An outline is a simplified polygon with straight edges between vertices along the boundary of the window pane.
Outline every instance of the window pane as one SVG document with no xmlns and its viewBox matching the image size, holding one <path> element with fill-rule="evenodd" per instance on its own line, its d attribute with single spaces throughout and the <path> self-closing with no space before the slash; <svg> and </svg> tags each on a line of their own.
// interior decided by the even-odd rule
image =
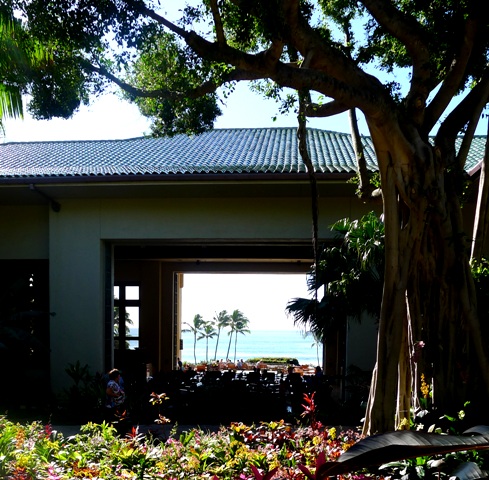
<svg viewBox="0 0 489 480">
<path fill-rule="evenodd" d="M 139 286 L 126 286 L 126 299 L 129 300 L 139 300 Z"/>
<path fill-rule="evenodd" d="M 126 307 L 126 336 L 129 337 L 139 336 L 139 307 L 132 307 L 128 306 L 130 307 Z"/>
<path fill-rule="evenodd" d="M 119 286 L 114 286 L 114 297 L 115 299 L 119 299 L 120 297 L 119 290 Z"/>
</svg>

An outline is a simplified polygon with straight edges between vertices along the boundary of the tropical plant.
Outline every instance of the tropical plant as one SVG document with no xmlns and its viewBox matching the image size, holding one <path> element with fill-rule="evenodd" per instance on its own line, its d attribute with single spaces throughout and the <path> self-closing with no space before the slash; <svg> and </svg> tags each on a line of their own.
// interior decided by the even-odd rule
<svg viewBox="0 0 489 480">
<path fill-rule="evenodd" d="M 326 461 L 335 458 L 359 439 L 359 433 L 352 430 L 341 432 L 331 429 L 294 428 L 282 421 L 265 422 L 257 426 L 250 426 L 240 423 L 233 424 L 228 428 L 222 427 L 216 432 L 205 431 L 197 428 L 180 431 L 175 427 L 164 441 L 158 441 L 151 435 L 143 435 L 136 426 L 126 435 L 119 435 L 113 425 L 89 423 L 81 427 L 79 434 L 66 438 L 49 425 L 45 426 L 37 422 L 25 424 L 11 422 L 5 417 L 0 417 L 0 474 L 2 478 L 28 479 L 44 477 L 53 480 L 57 478 L 92 478 L 105 479 L 180 478 L 234 480 L 238 478 L 271 478 L 274 471 L 278 477 L 287 480 L 302 478 L 301 469 L 313 470 L 317 464 L 316 458 L 320 456 Z"/>
<path fill-rule="evenodd" d="M 121 321 L 120 316 L 120 306 L 114 306 L 113 328 L 114 328 L 113 334 L 116 339 L 114 341 L 114 349 L 119 349 L 119 342 Z M 125 332 L 125 337 L 130 336 L 130 325 L 134 324 L 132 319 L 130 317 L 130 313 L 126 311 L 124 317 L 123 324 Z M 125 340 L 125 348 L 129 349 L 130 345 L 128 340 Z"/>
<path fill-rule="evenodd" d="M 477 305 L 480 318 L 487 316 L 489 309 L 489 259 L 482 257 L 479 259 L 472 259 L 471 263 L 471 267 L 474 279 L 477 297 Z M 486 321 L 482 326 L 482 334 L 485 339 L 489 332 L 489 326 Z"/>
<path fill-rule="evenodd" d="M 487 478 L 485 468 L 489 446 L 488 427 L 474 427 L 461 435 L 400 431 L 364 438 L 357 431 L 323 427 L 315 418 L 314 396 L 305 396 L 305 416 L 308 420 L 309 426 L 293 426 L 282 421 L 272 421 L 250 426 L 240 423 L 234 423 L 215 432 L 205 431 L 198 428 L 179 430 L 173 427 L 168 438 L 154 437 L 155 431 L 145 435 L 135 426 L 125 435 L 119 435 L 113 425 L 88 423 L 80 428 L 80 433 L 68 437 L 39 422 L 10 422 L 5 415 L 0 419 L 0 476 L 7 479 L 60 478 L 136 479 L 149 478 L 180 478 L 233 480 L 238 479 L 273 479 L 294 480 L 298 479 L 323 480 L 339 475 L 343 478 L 393 478 L 434 479 L 455 477 L 474 480 Z M 166 399 L 164 394 L 153 394 L 150 402 L 159 404 Z"/>
<path fill-rule="evenodd" d="M 193 319 L 192 324 L 185 322 L 183 323 L 189 327 L 188 329 L 183 329 L 182 332 L 192 332 L 194 339 L 194 344 L 193 348 L 194 356 L 194 362 L 197 363 L 196 354 L 196 345 L 198 338 L 197 338 L 201 331 L 201 330 L 205 323 L 205 321 L 200 314 L 196 314 Z"/>
<path fill-rule="evenodd" d="M 229 317 L 229 323 L 228 325 L 230 329 L 228 333 L 229 339 L 228 347 L 226 357 L 226 359 L 230 359 L 229 354 L 232 343 L 233 338 L 233 334 L 237 336 L 237 330 L 243 328 L 247 331 L 242 332 L 244 333 L 249 333 L 249 330 L 247 330 L 247 324 L 248 326 L 249 321 L 239 309 L 235 309 Z"/>
<path fill-rule="evenodd" d="M 222 329 L 228 327 L 230 319 L 228 314 L 226 310 L 221 311 L 215 315 L 214 319 L 215 325 L 217 329 L 216 342 L 215 350 L 214 359 L 217 360 L 217 354 L 220 335 Z"/>
<path fill-rule="evenodd" d="M 83 84 L 87 79 L 76 59 L 77 53 L 58 42 L 36 37 L 28 28 L 21 10 L 11 2 L 3 1 L 0 4 L 0 129 L 4 130 L 4 119 L 22 117 L 24 112 L 23 107 L 22 96 L 26 94 L 32 95 L 28 107 L 35 118 L 46 119 L 55 116 L 66 118 L 70 117 L 80 104 L 88 102 L 87 91 Z"/>
<path fill-rule="evenodd" d="M 248 327 L 249 323 L 249 319 L 248 318 L 244 317 L 240 319 L 234 324 L 234 362 L 236 362 L 237 350 L 237 344 L 238 334 L 245 335 L 245 334 L 250 333 L 250 329 Z"/>
<path fill-rule="evenodd" d="M 276 365 L 274 364 L 281 365 L 292 365 L 299 366 L 299 362 L 297 358 L 283 357 L 253 357 L 246 360 L 251 364 L 255 364 L 260 361 L 261 361 L 267 364 Z"/>
<path fill-rule="evenodd" d="M 287 304 L 286 311 L 294 319 L 294 323 L 302 327 L 317 339 L 324 340 L 330 331 L 345 323 L 348 317 L 360 319 L 362 314 L 366 312 L 375 318 L 379 317 L 380 313 L 384 275 L 384 225 L 381 218 L 371 211 L 358 220 L 342 219 L 332 225 L 331 230 L 335 232 L 340 241 L 339 245 L 327 246 L 320 253 L 318 267 L 313 269 L 308 276 L 308 289 L 311 293 L 311 298 L 294 298 Z M 323 297 L 319 300 L 316 295 L 323 287 Z"/>
<path fill-rule="evenodd" d="M 16 76 L 11 75 L 12 70 L 16 70 L 16 66 L 20 66 L 27 69 L 29 64 L 26 54 L 25 48 L 21 45 L 23 34 L 21 23 L 15 19 L 12 11 L 0 5 L 0 129 L 3 129 L 3 119 L 10 117 L 14 118 L 22 116 L 23 112 L 22 99 L 22 92 L 18 77 L 23 77 L 18 70 Z"/>
<path fill-rule="evenodd" d="M 367 468 L 374 472 L 373 467 L 385 466 L 378 472 L 386 471 L 396 462 L 407 459 L 417 459 L 417 465 L 429 466 L 426 457 L 449 454 L 456 452 L 463 452 L 489 449 L 489 431 L 486 425 L 469 429 L 462 435 L 442 435 L 434 433 L 415 432 L 406 430 L 386 433 L 365 438 L 353 446 L 334 462 L 329 461 L 324 463 L 316 472 L 317 478 L 324 479 L 333 476 L 363 470 Z M 463 472 L 464 476 L 458 478 L 485 478 L 486 474 L 481 471 L 479 467 L 472 462 L 468 463 L 458 462 L 457 471 L 459 475 Z M 437 462 L 436 478 L 440 478 L 440 467 L 446 462 Z M 424 477 L 424 472 L 418 472 L 418 478 Z M 446 472 L 451 475 L 455 472 Z M 453 467 L 453 462 L 448 466 Z"/>
<path fill-rule="evenodd" d="M 208 353 L 209 339 L 214 338 L 216 335 L 216 331 L 213 322 L 204 322 L 202 326 L 201 327 L 199 336 L 197 340 L 205 339 L 206 341 L 206 364 L 208 361 Z"/>
<path fill-rule="evenodd" d="M 64 370 L 71 379 L 73 383 L 68 387 L 64 389 L 59 398 L 63 413 L 69 417 L 71 421 L 75 420 L 80 422 L 84 422 L 104 405 L 105 395 L 105 384 L 99 374 L 92 373 L 88 364 L 82 365 L 78 360 L 76 362 L 67 366 Z"/>
<path fill-rule="evenodd" d="M 310 331 L 304 331 L 303 334 L 304 338 L 311 336 L 313 337 L 313 342 L 310 347 L 316 347 L 317 365 L 321 365 L 321 361 L 319 353 L 322 342 L 320 338 L 314 333 Z"/>
</svg>

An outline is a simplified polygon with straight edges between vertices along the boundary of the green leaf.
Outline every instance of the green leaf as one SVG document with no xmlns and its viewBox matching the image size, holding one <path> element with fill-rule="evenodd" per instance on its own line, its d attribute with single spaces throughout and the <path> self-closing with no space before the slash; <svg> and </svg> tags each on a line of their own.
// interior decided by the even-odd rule
<svg viewBox="0 0 489 480">
<path fill-rule="evenodd" d="M 488 472 L 481 470 L 479 466 L 474 462 L 466 462 L 458 467 L 452 472 L 451 479 L 466 480 L 473 480 L 480 479 L 488 477 Z"/>
<path fill-rule="evenodd" d="M 337 475 L 408 458 L 414 458 L 458 451 L 489 449 L 489 434 L 484 434 L 469 436 L 444 435 L 407 431 L 397 431 L 368 437 L 354 445 L 335 462 L 328 462 L 321 467 L 318 477 L 322 479 L 333 475 Z M 483 431 L 489 427 L 472 428 L 468 433 Z"/>
</svg>

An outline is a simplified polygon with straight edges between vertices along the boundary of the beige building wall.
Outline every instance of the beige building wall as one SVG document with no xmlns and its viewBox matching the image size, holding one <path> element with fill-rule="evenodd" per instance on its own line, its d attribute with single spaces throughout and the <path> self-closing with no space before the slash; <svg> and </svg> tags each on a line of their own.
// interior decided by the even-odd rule
<svg viewBox="0 0 489 480">
<path fill-rule="evenodd" d="M 47 259 L 49 255 L 49 209 L 45 206 L 0 206 L 0 259 Z"/>
<path fill-rule="evenodd" d="M 51 320 L 51 378 L 54 391 L 58 391 L 71 382 L 65 371 L 66 367 L 79 361 L 82 365 L 88 364 L 94 372 L 103 370 L 105 350 L 104 329 L 105 249 L 113 243 L 128 241 L 153 241 L 218 240 L 230 243 L 242 241 L 309 241 L 311 237 L 311 207 L 309 198 L 237 198 L 224 198 L 68 199 L 56 198 L 62 207 L 58 213 L 46 206 L 28 207 L 1 207 L 0 214 L 2 237 L 0 244 L 0 258 L 49 258 L 50 270 L 50 309 L 54 314 Z M 366 206 L 354 198 L 320 199 L 320 237 L 331 237 L 329 226 L 339 218 L 359 215 L 368 211 Z M 169 350 L 168 337 L 159 331 L 159 349 Z M 171 308 L 159 305 L 161 317 L 168 317 Z M 168 280 L 170 272 L 163 269 L 158 272 Z M 167 287 L 161 287 L 164 297 L 171 297 Z M 163 362 L 172 361 L 170 354 Z"/>
<path fill-rule="evenodd" d="M 350 318 L 348 322 L 347 336 L 346 361 L 346 369 L 352 366 L 368 371 L 373 370 L 376 360 L 376 349 L 378 333 L 378 320 L 365 314 L 360 321 Z"/>
<path fill-rule="evenodd" d="M 309 198 L 167 198 L 163 199 L 112 199 L 99 202 L 101 238 L 114 239 L 239 239 L 247 240 L 264 239 L 268 240 L 279 239 L 309 239 L 311 234 L 311 203 Z M 325 238 L 332 236 L 329 227 L 336 220 L 361 212 L 365 214 L 368 210 L 365 205 L 355 199 L 343 198 L 321 200 L 320 212 L 321 226 L 320 235 Z"/>
<path fill-rule="evenodd" d="M 74 364 L 78 361 L 83 365 L 87 364 L 92 368 L 92 372 L 101 371 L 104 363 L 104 244 L 101 238 L 99 201 L 63 201 L 60 213 L 51 212 L 50 231 L 50 309 L 54 314 L 51 320 L 50 331 L 51 345 L 51 378 L 54 391 L 58 391 L 69 383 L 70 379 L 64 370 L 70 364 Z"/>
</svg>

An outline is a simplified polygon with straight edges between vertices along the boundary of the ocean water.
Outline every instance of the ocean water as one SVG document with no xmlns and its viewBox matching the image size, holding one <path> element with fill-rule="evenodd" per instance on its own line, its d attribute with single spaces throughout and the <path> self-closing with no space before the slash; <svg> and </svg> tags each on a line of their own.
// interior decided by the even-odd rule
<svg viewBox="0 0 489 480">
<path fill-rule="evenodd" d="M 250 358 L 265 357 L 284 357 L 297 358 L 300 364 L 304 365 L 308 364 L 315 365 L 322 364 L 322 347 L 317 348 L 311 336 L 304 337 L 300 330 L 284 330 L 280 331 L 272 330 L 253 330 L 250 334 L 238 335 L 236 354 L 236 359 L 246 360 Z M 182 332 L 183 348 L 181 352 L 181 358 L 183 362 L 194 362 L 194 335 L 190 332 Z M 229 343 L 229 337 L 226 332 L 222 332 L 218 344 L 217 359 L 225 359 Z M 196 358 L 198 362 L 206 359 L 206 339 L 196 341 Z M 213 360 L 216 346 L 216 338 L 209 339 L 208 359 Z M 228 357 L 234 362 L 234 335 Z"/>
</svg>

